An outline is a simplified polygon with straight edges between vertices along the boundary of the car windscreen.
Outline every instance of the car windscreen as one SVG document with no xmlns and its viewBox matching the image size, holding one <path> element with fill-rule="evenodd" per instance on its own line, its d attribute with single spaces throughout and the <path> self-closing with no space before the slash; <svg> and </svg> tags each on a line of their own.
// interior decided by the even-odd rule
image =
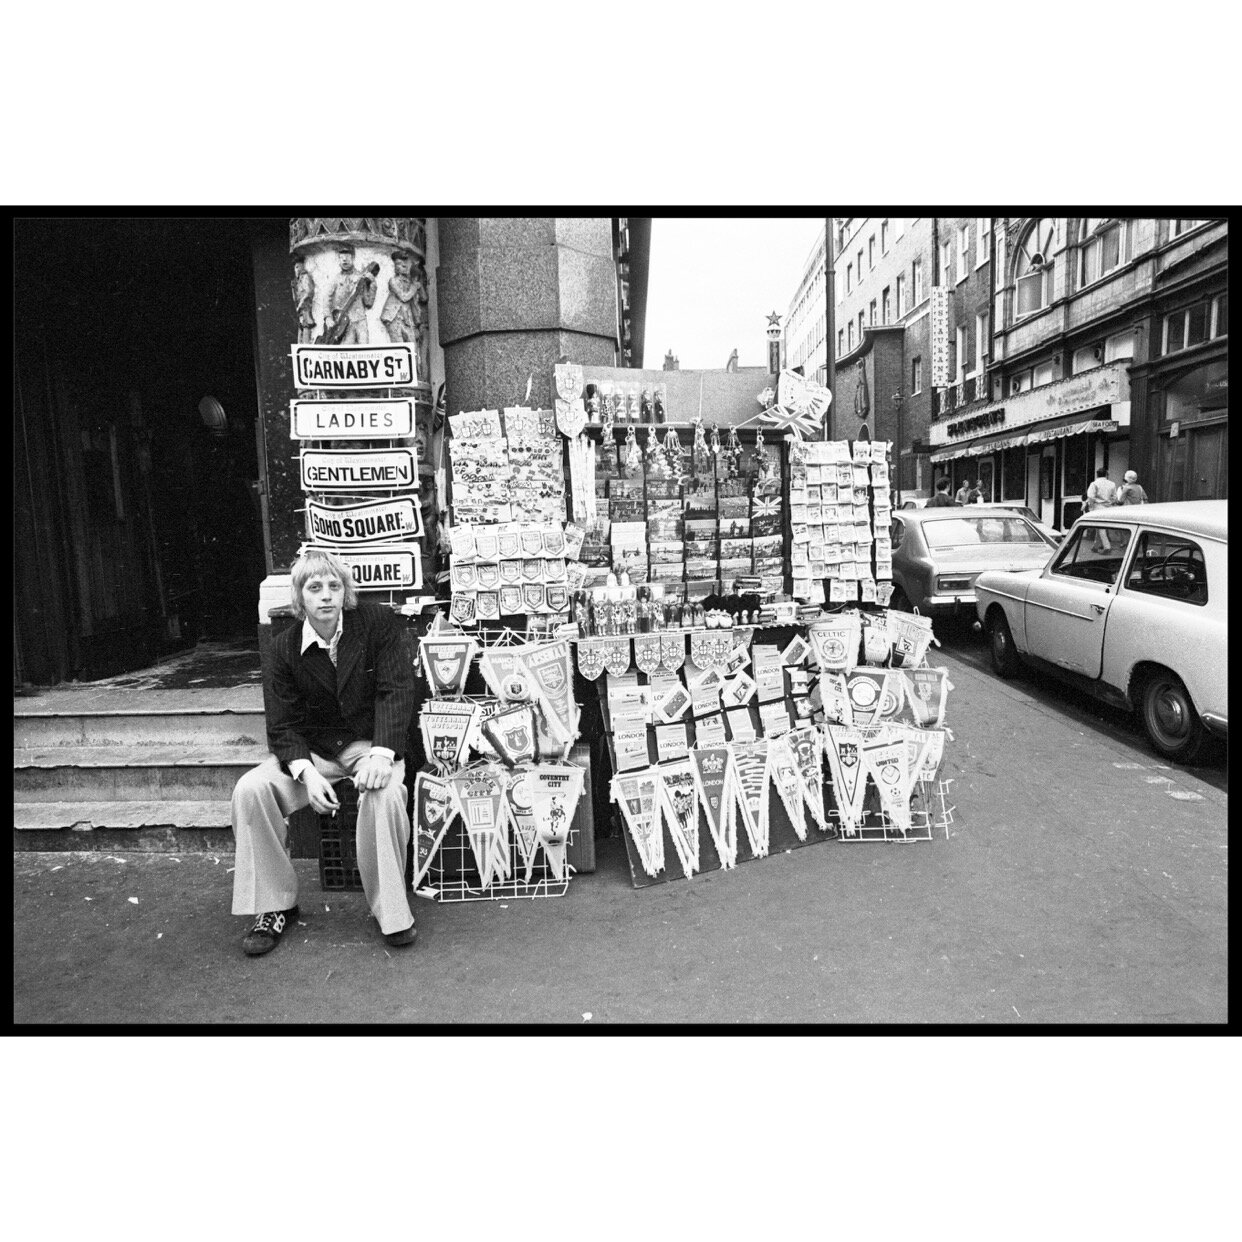
<svg viewBox="0 0 1242 1242">
<path fill-rule="evenodd" d="M 940 549 L 1002 543 L 1009 544 L 1047 544 L 1034 527 L 1020 517 L 978 516 L 953 516 L 955 517 L 923 522 L 922 532 L 929 549 Z"/>
</svg>

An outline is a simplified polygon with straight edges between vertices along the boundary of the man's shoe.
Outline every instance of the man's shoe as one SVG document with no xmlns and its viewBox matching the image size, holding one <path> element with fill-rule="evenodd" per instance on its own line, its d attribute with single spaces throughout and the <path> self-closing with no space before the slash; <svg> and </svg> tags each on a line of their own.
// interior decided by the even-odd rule
<svg viewBox="0 0 1242 1242">
<path fill-rule="evenodd" d="M 243 952 L 249 956 L 258 956 L 270 952 L 279 942 L 288 925 L 299 913 L 297 905 L 285 911 L 263 913 L 258 915 L 253 926 L 243 939 Z"/>
<path fill-rule="evenodd" d="M 384 934 L 384 939 L 387 944 L 393 946 L 404 946 L 414 943 L 416 936 L 416 926 L 412 922 L 409 927 L 400 931 Z"/>
</svg>

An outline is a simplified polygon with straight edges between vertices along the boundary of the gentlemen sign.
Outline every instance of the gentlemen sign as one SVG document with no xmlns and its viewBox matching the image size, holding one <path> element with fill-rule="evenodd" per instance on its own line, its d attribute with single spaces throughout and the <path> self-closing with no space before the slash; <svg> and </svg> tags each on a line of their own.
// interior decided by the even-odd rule
<svg viewBox="0 0 1242 1242">
<path fill-rule="evenodd" d="M 345 551 L 335 548 L 326 548 L 321 545 L 306 545 L 305 550 L 331 551 L 349 568 L 356 587 L 365 590 L 400 589 L 405 588 L 422 589 L 421 559 L 417 547 L 403 546 L 370 548 L 364 551 Z"/>
<path fill-rule="evenodd" d="M 420 537 L 423 533 L 419 508 L 411 497 L 331 507 L 309 499 L 306 509 L 308 539 L 314 543 L 326 543 L 346 548 L 362 545 L 397 542 Z"/>
<path fill-rule="evenodd" d="M 933 387 L 947 387 L 950 383 L 949 352 L 949 292 L 947 287 L 939 285 L 932 287 L 930 295 L 931 373 L 931 383 Z"/>
<path fill-rule="evenodd" d="M 348 451 L 304 449 L 301 454 L 301 482 L 304 491 L 342 492 L 413 489 L 417 486 L 417 468 L 414 450 L 410 447 L 400 449 Z"/>
<path fill-rule="evenodd" d="M 417 383 L 413 344 L 394 343 L 383 345 L 349 345 L 339 346 L 308 344 L 291 345 L 295 387 L 303 389 L 345 389 L 407 387 Z"/>
<path fill-rule="evenodd" d="M 290 405 L 290 426 L 292 439 L 388 439 L 412 437 L 414 433 L 414 402 L 407 398 L 395 399 L 376 398 L 362 401 L 327 401 L 291 400 Z"/>
</svg>

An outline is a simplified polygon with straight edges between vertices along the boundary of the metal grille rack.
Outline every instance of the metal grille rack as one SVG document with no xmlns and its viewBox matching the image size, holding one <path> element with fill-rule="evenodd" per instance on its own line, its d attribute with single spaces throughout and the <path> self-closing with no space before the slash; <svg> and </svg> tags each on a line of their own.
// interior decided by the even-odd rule
<svg viewBox="0 0 1242 1242">
<path fill-rule="evenodd" d="M 511 839 L 509 851 L 510 880 L 495 881 L 486 888 L 481 887 L 481 879 L 464 824 L 459 816 L 448 829 L 423 882 L 436 891 L 437 900 L 443 903 L 564 896 L 573 868 L 566 862 L 564 879 L 558 880 L 551 871 L 540 846 L 536 846 L 536 854 L 529 881 L 525 880 L 526 866 L 517 843 Z M 572 842 L 578 828 L 572 828 L 568 838 Z"/>
</svg>

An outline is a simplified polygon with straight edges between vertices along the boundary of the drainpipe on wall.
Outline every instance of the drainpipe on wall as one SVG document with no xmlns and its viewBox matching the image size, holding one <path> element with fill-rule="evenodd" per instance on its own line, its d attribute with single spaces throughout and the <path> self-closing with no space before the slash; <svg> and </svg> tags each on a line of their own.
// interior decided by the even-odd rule
<svg viewBox="0 0 1242 1242">
<path fill-rule="evenodd" d="M 833 438 L 835 391 L 835 297 L 834 282 L 835 278 L 832 233 L 832 219 L 827 217 L 824 221 L 824 234 L 826 261 L 826 366 L 825 385 L 833 396 L 825 415 L 823 438 L 828 441 Z"/>
</svg>

